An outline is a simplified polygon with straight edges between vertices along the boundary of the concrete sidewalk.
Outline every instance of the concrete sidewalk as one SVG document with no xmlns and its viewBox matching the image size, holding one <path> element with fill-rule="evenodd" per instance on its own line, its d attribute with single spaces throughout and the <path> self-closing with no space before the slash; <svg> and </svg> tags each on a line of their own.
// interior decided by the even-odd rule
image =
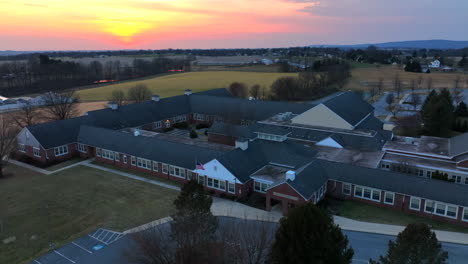
<svg viewBox="0 0 468 264">
<path fill-rule="evenodd" d="M 396 236 L 405 229 L 405 226 L 382 224 L 366 222 L 359 221 L 339 216 L 333 216 L 334 222 L 340 226 L 344 230 L 354 231 L 388 235 Z M 461 233 L 444 231 L 438 230 L 434 230 L 437 236 L 437 239 L 441 242 L 447 242 L 451 243 L 464 244 L 468 245 L 468 233 Z"/>
<path fill-rule="evenodd" d="M 89 159 L 81 161 L 53 171 L 51 171 L 37 167 L 34 166 L 20 161 L 10 159 L 8 162 L 15 165 L 43 174 L 48 175 L 59 172 L 65 170 L 69 169 L 76 166 L 89 164 L 89 163 L 94 161 L 94 159 Z"/>
</svg>

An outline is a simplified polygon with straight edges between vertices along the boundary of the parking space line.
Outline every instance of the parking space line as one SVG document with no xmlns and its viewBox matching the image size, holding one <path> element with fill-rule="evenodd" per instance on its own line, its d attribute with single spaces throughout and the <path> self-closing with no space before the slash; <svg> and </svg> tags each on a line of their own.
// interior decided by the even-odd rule
<svg viewBox="0 0 468 264">
<path fill-rule="evenodd" d="M 101 236 L 104 236 L 105 237 L 107 233 L 107 231 L 103 231 L 103 233 L 102 231 L 100 235 L 96 237 L 98 240 L 101 240 Z"/>
<path fill-rule="evenodd" d="M 76 246 L 89 253 L 91 254 L 94 253 L 90 251 L 85 248 L 74 242 L 71 243 Z"/>
<path fill-rule="evenodd" d="M 102 231 L 103 232 L 105 231 L 103 229 L 100 229 L 96 230 L 96 232 L 91 236 L 94 237 L 99 237 L 97 236 L 101 235 Z"/>
<path fill-rule="evenodd" d="M 39 264 L 43 264 L 37 260 L 34 259 L 35 262 Z"/>
<path fill-rule="evenodd" d="M 70 259 L 56 250 L 54 250 L 55 253 L 69 261 L 73 263 L 77 263 L 76 262 Z"/>
<path fill-rule="evenodd" d="M 105 241 L 107 242 L 112 241 L 112 238 L 118 233 L 114 233 Z"/>
<path fill-rule="evenodd" d="M 102 241 L 97 238 L 90 235 L 87 236 L 89 236 L 97 241 L 106 244 L 104 245 L 108 245 L 109 244 Z"/>
</svg>

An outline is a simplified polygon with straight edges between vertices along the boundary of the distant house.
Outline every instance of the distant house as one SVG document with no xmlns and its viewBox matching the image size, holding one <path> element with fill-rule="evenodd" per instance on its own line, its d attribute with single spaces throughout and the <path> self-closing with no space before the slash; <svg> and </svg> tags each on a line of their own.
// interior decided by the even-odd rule
<svg viewBox="0 0 468 264">
<path fill-rule="evenodd" d="M 447 66 L 443 66 L 441 70 L 445 72 L 450 72 L 454 71 L 454 68 Z"/>
<path fill-rule="evenodd" d="M 439 68 L 440 66 L 440 62 L 439 60 L 435 60 L 433 61 L 429 64 L 429 68 Z"/>
<path fill-rule="evenodd" d="M 273 61 L 269 59 L 263 59 L 261 60 L 263 64 L 268 65 L 272 65 L 273 63 Z"/>
</svg>

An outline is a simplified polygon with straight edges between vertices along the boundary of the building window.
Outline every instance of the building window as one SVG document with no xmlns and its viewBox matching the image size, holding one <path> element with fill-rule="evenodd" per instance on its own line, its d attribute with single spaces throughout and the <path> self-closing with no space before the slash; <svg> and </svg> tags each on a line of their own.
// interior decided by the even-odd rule
<svg viewBox="0 0 468 264">
<path fill-rule="evenodd" d="M 39 148 L 35 148 L 34 146 L 33 151 L 34 156 L 39 157 L 41 157 L 40 150 Z"/>
<path fill-rule="evenodd" d="M 355 194 L 353 194 L 357 197 L 362 197 L 363 193 L 363 188 L 359 186 L 355 186 Z"/>
<path fill-rule="evenodd" d="M 120 160 L 120 154 L 117 152 L 114 153 L 115 159 L 115 160 L 119 162 Z"/>
<path fill-rule="evenodd" d="M 228 183 L 228 191 L 231 193 L 235 193 L 235 183 Z"/>
<path fill-rule="evenodd" d="M 346 195 L 350 195 L 351 193 L 351 184 L 347 183 L 343 183 L 343 193 Z"/>
<path fill-rule="evenodd" d="M 452 218 L 456 218 L 457 216 L 458 210 L 458 206 L 450 205 L 449 205 L 442 203 L 437 202 L 435 208 L 435 214 Z"/>
<path fill-rule="evenodd" d="M 436 208 L 436 214 L 445 215 L 446 211 L 446 205 L 441 203 L 437 203 Z"/>
<path fill-rule="evenodd" d="M 198 178 L 198 183 L 204 186 L 205 184 L 205 176 L 201 175 L 199 175 Z"/>
<path fill-rule="evenodd" d="M 447 207 L 447 211 L 446 215 L 450 217 L 455 218 L 457 217 L 457 213 L 458 207 L 454 206 L 452 206 L 448 205 Z"/>
<path fill-rule="evenodd" d="M 26 152 L 25 145 L 23 144 L 18 144 L 18 150 L 21 152 Z"/>
<path fill-rule="evenodd" d="M 434 213 L 434 207 L 435 203 L 434 201 L 426 200 L 425 203 L 425 212 L 428 213 L 432 213 L 430 214 Z"/>
<path fill-rule="evenodd" d="M 411 197 L 410 202 L 410 209 L 419 211 L 420 210 L 420 206 L 421 200 L 420 198 Z"/>
<path fill-rule="evenodd" d="M 207 185 L 208 187 L 224 191 L 226 191 L 226 187 L 225 182 L 224 180 L 220 180 L 208 177 L 207 178 Z"/>
<path fill-rule="evenodd" d="M 379 201 L 380 201 L 380 199 L 381 191 L 373 190 L 372 191 L 372 200 Z"/>
<path fill-rule="evenodd" d="M 168 174 L 168 165 L 163 163 L 162 166 L 162 171 L 164 174 Z"/>
<path fill-rule="evenodd" d="M 173 166 L 169 166 L 169 171 L 171 176 L 174 176 L 182 178 L 186 179 L 185 178 L 185 169 L 180 167 Z"/>
<path fill-rule="evenodd" d="M 136 166 L 136 160 L 134 156 L 131 156 L 131 164 L 132 166 Z"/>
<path fill-rule="evenodd" d="M 419 170 L 418 172 L 418 176 L 423 177 L 424 175 L 424 171 L 423 170 Z"/>
<path fill-rule="evenodd" d="M 464 208 L 463 210 L 463 214 L 462 219 L 464 221 L 468 221 L 468 208 Z"/>
<path fill-rule="evenodd" d="M 207 178 L 207 186 L 208 186 L 212 187 L 213 185 L 213 179 L 211 178 Z"/>
<path fill-rule="evenodd" d="M 54 150 L 55 152 L 55 156 L 62 156 L 68 154 L 68 147 L 67 145 L 63 145 L 63 146 L 56 147 Z"/>
<path fill-rule="evenodd" d="M 112 151 L 107 150 L 103 149 L 102 150 L 102 158 L 104 158 L 110 160 L 114 160 L 114 152 Z"/>
<path fill-rule="evenodd" d="M 98 148 L 96 150 L 96 155 L 97 157 L 101 157 L 101 150 L 102 149 Z"/>
<path fill-rule="evenodd" d="M 384 203 L 393 205 L 394 204 L 395 194 L 391 192 L 385 192 L 385 198 Z"/>
<path fill-rule="evenodd" d="M 157 129 L 161 128 L 162 126 L 162 125 L 161 121 L 158 121 L 154 123 L 154 128 Z"/>
<path fill-rule="evenodd" d="M 78 151 L 84 153 L 88 152 L 87 151 L 87 146 L 83 145 L 85 144 L 80 144 L 79 142 L 78 147 Z"/>
<path fill-rule="evenodd" d="M 465 177 L 465 184 L 467 184 L 468 186 L 468 177 Z"/>
<path fill-rule="evenodd" d="M 154 161 L 153 162 L 153 171 L 158 172 L 158 162 Z"/>
<path fill-rule="evenodd" d="M 429 178 L 431 178 L 432 172 L 431 171 L 427 171 L 426 173 L 426 177 Z"/>
<path fill-rule="evenodd" d="M 462 179 L 461 176 L 452 175 L 452 180 L 457 183 L 461 183 L 462 180 L 460 179 Z"/>
<path fill-rule="evenodd" d="M 152 164 L 151 166 L 152 162 L 149 160 L 144 159 L 140 158 L 137 158 L 137 166 L 141 168 L 148 169 L 146 170 L 151 170 Z"/>
<path fill-rule="evenodd" d="M 126 165 L 127 163 L 127 156 L 125 155 L 123 155 L 123 161 Z"/>
<path fill-rule="evenodd" d="M 254 189 L 255 191 L 265 193 L 267 188 L 268 188 L 271 186 L 268 184 L 255 181 L 254 184 Z"/>
</svg>

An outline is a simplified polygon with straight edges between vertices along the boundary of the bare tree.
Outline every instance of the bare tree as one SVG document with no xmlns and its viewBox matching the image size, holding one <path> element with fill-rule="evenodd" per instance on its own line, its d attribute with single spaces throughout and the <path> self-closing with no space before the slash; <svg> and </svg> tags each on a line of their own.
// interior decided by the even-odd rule
<svg viewBox="0 0 468 264">
<path fill-rule="evenodd" d="M 410 85 L 411 93 L 414 94 L 414 90 L 416 89 L 416 81 L 417 80 L 413 79 L 410 81 Z"/>
<path fill-rule="evenodd" d="M 418 79 L 417 80 L 417 88 L 420 89 L 422 88 L 422 84 L 424 80 L 423 76 L 419 75 Z"/>
<path fill-rule="evenodd" d="M 117 105 L 121 106 L 125 104 L 126 97 L 124 92 L 121 90 L 114 90 L 112 93 L 110 100 L 117 103 Z"/>
<path fill-rule="evenodd" d="M 3 171 L 9 159 L 11 152 L 15 149 L 16 145 L 16 138 L 18 130 L 15 126 L 11 126 L 9 122 L 12 122 L 3 116 L 0 116 L 0 178 L 4 178 L 4 173 Z"/>
<path fill-rule="evenodd" d="M 151 98 L 151 92 L 147 86 L 143 84 L 138 84 L 133 87 L 131 87 L 128 91 L 128 100 L 133 102 L 136 103 L 137 103 L 152 99 Z"/>
<path fill-rule="evenodd" d="M 62 120 L 71 118 L 77 116 L 79 113 L 78 105 L 79 99 L 75 94 L 75 90 L 71 90 L 61 93 L 49 92 L 44 94 L 42 97 L 46 106 L 44 109 L 47 114 L 47 118 L 54 120 Z"/>
<path fill-rule="evenodd" d="M 411 95 L 410 102 L 409 102 L 413 107 L 414 110 L 418 109 L 417 108 L 422 102 L 420 95 L 415 93 L 412 93 Z"/>
<path fill-rule="evenodd" d="M 378 79 L 377 86 L 377 91 L 379 95 L 381 94 L 383 89 L 384 83 L 384 79 L 383 77 L 379 77 Z"/>
<path fill-rule="evenodd" d="M 397 100 L 400 96 L 400 95 L 402 88 L 402 83 L 398 73 L 396 74 L 395 75 L 393 81 L 394 91 L 396 94 Z"/>
<path fill-rule="evenodd" d="M 246 84 L 238 82 L 234 82 L 229 85 L 228 90 L 234 97 L 238 97 L 245 98 L 248 96 L 248 89 Z"/>
<path fill-rule="evenodd" d="M 391 105 L 395 102 L 395 98 L 393 93 L 388 93 L 385 99 L 385 102 L 388 104 L 386 105 Z"/>
<path fill-rule="evenodd" d="M 429 77 L 427 81 L 427 89 L 429 93 L 432 89 L 433 84 L 432 79 L 432 77 Z"/>
<path fill-rule="evenodd" d="M 38 122 L 40 115 L 36 108 L 34 107 L 30 101 L 27 101 L 20 109 L 20 111 L 14 112 L 10 114 L 9 115 L 14 122 L 21 128 L 32 125 Z"/>
<path fill-rule="evenodd" d="M 172 264 L 176 263 L 175 256 L 175 245 L 170 236 L 170 232 L 168 228 L 164 228 L 160 226 L 155 226 L 144 231 L 132 234 L 131 237 L 134 243 L 131 248 L 123 252 L 124 257 L 132 263 L 139 264 Z"/>
<path fill-rule="evenodd" d="M 374 85 L 370 85 L 368 86 L 369 92 L 368 90 L 369 94 L 370 100 L 373 101 L 375 96 L 377 93 L 377 89 Z"/>
<path fill-rule="evenodd" d="M 250 95 L 251 96 L 256 99 L 258 99 L 260 94 L 260 85 L 256 84 L 251 87 L 249 91 Z"/>
</svg>

